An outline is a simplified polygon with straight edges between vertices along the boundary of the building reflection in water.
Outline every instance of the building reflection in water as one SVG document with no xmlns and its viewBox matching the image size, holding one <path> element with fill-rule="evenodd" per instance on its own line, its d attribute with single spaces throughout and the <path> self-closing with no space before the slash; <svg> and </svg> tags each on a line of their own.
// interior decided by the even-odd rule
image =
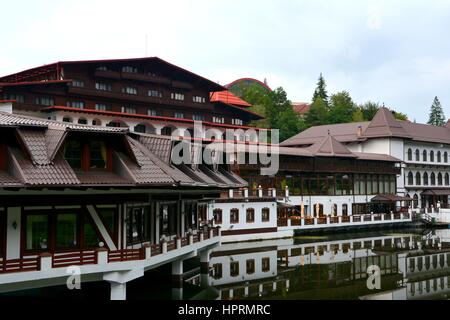
<svg viewBox="0 0 450 320">
<path fill-rule="evenodd" d="M 209 265 L 209 274 L 204 276 L 196 275 L 187 280 L 189 283 L 206 286 L 214 290 L 217 299 L 227 300 L 262 299 L 377 299 L 388 300 L 433 299 L 445 299 L 450 292 L 449 284 L 450 274 L 450 230 L 436 230 L 418 233 L 390 233 L 359 236 L 355 235 L 315 238 L 302 238 L 245 243 L 225 244 L 211 253 Z M 378 266 L 381 274 L 381 290 L 370 290 L 367 285 L 367 268 L 373 265 Z"/>
</svg>

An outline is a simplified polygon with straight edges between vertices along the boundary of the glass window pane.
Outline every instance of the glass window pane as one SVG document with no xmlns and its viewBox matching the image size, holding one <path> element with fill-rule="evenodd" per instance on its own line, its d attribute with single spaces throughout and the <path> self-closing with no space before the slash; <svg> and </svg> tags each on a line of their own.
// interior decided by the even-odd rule
<svg viewBox="0 0 450 320">
<path fill-rule="evenodd" d="M 77 237 L 77 214 L 57 214 L 56 225 L 56 248 L 61 249 L 75 248 L 78 246 Z"/>
<path fill-rule="evenodd" d="M 48 249 L 48 240 L 49 236 L 48 223 L 48 215 L 27 215 L 26 218 L 26 250 L 43 250 Z"/>
<path fill-rule="evenodd" d="M 106 169 L 107 151 L 106 145 L 104 142 L 98 141 L 91 141 L 90 144 L 90 168 L 93 169 Z"/>
<path fill-rule="evenodd" d="M 69 164 L 72 168 L 77 168 L 77 169 L 81 168 L 81 154 L 82 156 L 81 143 L 78 141 L 74 140 L 70 140 L 66 143 L 64 153 L 64 157 Z"/>
<path fill-rule="evenodd" d="M 90 221 L 87 218 L 84 223 L 84 246 L 85 248 L 89 248 L 98 247 L 101 241 L 97 234 L 97 233 Z"/>
</svg>

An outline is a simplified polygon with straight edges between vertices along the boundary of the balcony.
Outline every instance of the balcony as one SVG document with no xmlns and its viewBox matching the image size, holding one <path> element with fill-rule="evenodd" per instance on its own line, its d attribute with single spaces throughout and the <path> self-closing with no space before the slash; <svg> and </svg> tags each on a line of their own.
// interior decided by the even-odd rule
<svg viewBox="0 0 450 320">
<path fill-rule="evenodd" d="M 202 248 L 219 243 L 221 233 L 219 228 L 210 228 L 206 230 L 170 241 L 164 241 L 159 244 L 145 245 L 138 249 L 127 249 L 112 251 L 102 248 L 94 250 L 86 250 L 58 253 L 43 253 L 39 255 L 31 256 L 25 256 L 20 259 L 12 260 L 5 260 L 0 257 L 0 284 L 10 282 L 6 276 L 20 273 L 21 281 L 26 281 L 28 273 L 30 280 L 35 279 L 37 272 L 47 272 L 45 276 L 49 276 L 48 271 L 52 271 L 49 277 L 57 277 L 66 272 L 65 268 L 72 266 L 86 267 L 83 273 L 97 273 L 108 272 L 112 270 L 124 270 L 136 268 L 150 269 L 165 263 L 165 260 L 173 259 L 177 257 Z"/>
</svg>

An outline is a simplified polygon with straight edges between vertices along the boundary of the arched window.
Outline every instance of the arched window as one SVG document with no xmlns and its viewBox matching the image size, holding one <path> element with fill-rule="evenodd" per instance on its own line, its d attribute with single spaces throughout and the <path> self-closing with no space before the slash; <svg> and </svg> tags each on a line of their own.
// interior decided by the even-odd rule
<svg viewBox="0 0 450 320">
<path fill-rule="evenodd" d="M 436 185 L 436 177 L 434 172 L 432 172 L 430 176 L 430 182 L 432 186 Z"/>
<path fill-rule="evenodd" d="M 419 204 L 419 202 L 418 204 L 419 199 L 417 194 L 414 194 L 413 199 L 413 204 L 414 208 L 417 208 Z"/>
<path fill-rule="evenodd" d="M 170 136 L 172 135 L 173 129 L 172 127 L 164 127 L 161 131 L 161 135 Z"/>
<path fill-rule="evenodd" d="M 437 154 L 437 162 L 440 163 L 441 161 L 441 151 L 438 151 Z"/>
<path fill-rule="evenodd" d="M 443 185 L 443 177 L 441 173 L 438 173 L 438 185 L 441 186 Z"/>
<path fill-rule="evenodd" d="M 313 211 L 313 216 L 316 217 L 322 217 L 324 213 L 324 208 L 323 204 L 315 204 L 313 207 L 314 213 Z"/>
<path fill-rule="evenodd" d="M 338 206 L 339 205 L 335 204 L 333 206 L 332 216 L 337 216 L 338 214 Z"/>
<path fill-rule="evenodd" d="M 246 222 L 249 223 L 254 223 L 255 219 L 255 210 L 252 208 L 248 208 L 246 211 Z"/>
<path fill-rule="evenodd" d="M 429 183 L 428 178 L 428 174 L 426 171 L 423 176 L 423 185 L 427 186 Z"/>
<path fill-rule="evenodd" d="M 97 119 L 93 119 L 95 120 L 92 120 L 92 125 L 97 126 L 101 126 L 102 123 L 101 120 Z"/>
<path fill-rule="evenodd" d="M 416 149 L 415 154 L 415 161 L 419 162 L 420 160 L 420 153 L 419 149 Z"/>
<path fill-rule="evenodd" d="M 444 152 L 444 163 L 448 163 L 448 153 L 446 152 Z"/>
<path fill-rule="evenodd" d="M 445 176 L 444 180 L 445 178 L 445 184 L 447 187 L 450 183 L 450 178 L 449 173 L 446 173 Z"/>
<path fill-rule="evenodd" d="M 418 171 L 416 174 L 416 185 L 420 186 L 421 184 L 421 175 Z"/>
<path fill-rule="evenodd" d="M 410 172 L 408 174 L 408 185 L 413 185 L 414 183 L 413 178 L 413 174 L 414 173 Z"/>
<path fill-rule="evenodd" d="M 84 125 L 88 124 L 88 123 L 87 119 L 83 118 L 79 118 L 78 123 L 79 124 L 84 124 Z"/>
<path fill-rule="evenodd" d="M 348 206 L 347 204 L 343 204 L 342 207 L 342 216 L 348 216 Z"/>
<path fill-rule="evenodd" d="M 222 224 L 222 210 L 220 209 L 216 209 L 213 211 L 213 215 L 215 224 Z"/>
<path fill-rule="evenodd" d="M 425 150 L 423 150 L 422 157 L 424 162 L 428 161 L 427 160 L 427 151 Z"/>
<path fill-rule="evenodd" d="M 230 212 L 230 223 L 234 224 L 239 223 L 239 209 L 238 209 L 234 208 L 236 209 L 231 209 Z"/>
<path fill-rule="evenodd" d="M 407 152 L 407 155 L 408 161 L 412 161 L 413 157 L 412 150 L 410 147 Z"/>
<path fill-rule="evenodd" d="M 262 222 L 269 222 L 270 220 L 270 209 L 268 208 L 263 208 L 262 211 Z"/>
<path fill-rule="evenodd" d="M 430 151 L 430 162 L 434 162 L 434 151 Z"/>
</svg>

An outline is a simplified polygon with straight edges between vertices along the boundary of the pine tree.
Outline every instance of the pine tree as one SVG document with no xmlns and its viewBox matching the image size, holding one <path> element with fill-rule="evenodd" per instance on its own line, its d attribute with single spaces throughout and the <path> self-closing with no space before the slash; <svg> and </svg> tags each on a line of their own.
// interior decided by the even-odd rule
<svg viewBox="0 0 450 320">
<path fill-rule="evenodd" d="M 428 124 L 438 126 L 444 126 L 445 124 L 445 117 L 443 109 L 439 100 L 437 96 L 436 96 L 431 107 L 429 119 Z"/>
<path fill-rule="evenodd" d="M 326 84 L 322 74 L 321 72 L 319 79 L 317 83 L 317 86 L 314 93 L 312 101 L 313 103 L 317 101 L 317 100 L 319 97 L 326 106 L 328 109 L 329 104 L 328 98 L 328 94 L 326 90 Z"/>
</svg>

